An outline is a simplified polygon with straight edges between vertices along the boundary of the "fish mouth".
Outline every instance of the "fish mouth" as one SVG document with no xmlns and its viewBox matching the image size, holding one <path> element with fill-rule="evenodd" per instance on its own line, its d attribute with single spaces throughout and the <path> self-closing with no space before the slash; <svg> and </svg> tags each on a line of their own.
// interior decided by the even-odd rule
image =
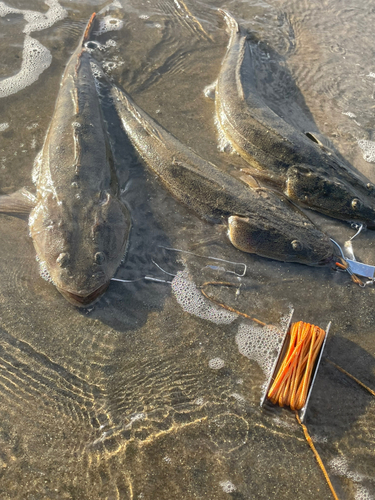
<svg viewBox="0 0 375 500">
<path fill-rule="evenodd" d="M 59 292 L 72 304 L 77 307 L 85 308 L 91 305 L 100 298 L 101 295 L 105 292 L 109 285 L 110 280 L 105 283 L 92 292 L 88 294 L 77 294 L 57 287 Z"/>
<path fill-rule="evenodd" d="M 334 247 L 329 253 L 327 253 L 325 257 L 318 261 L 317 266 L 326 266 L 330 265 L 336 261 L 339 256 L 339 254 Z"/>
<path fill-rule="evenodd" d="M 336 257 L 335 254 L 332 253 L 332 254 L 324 258 L 317 263 L 318 266 L 325 266 L 331 264 L 335 258 Z"/>
</svg>

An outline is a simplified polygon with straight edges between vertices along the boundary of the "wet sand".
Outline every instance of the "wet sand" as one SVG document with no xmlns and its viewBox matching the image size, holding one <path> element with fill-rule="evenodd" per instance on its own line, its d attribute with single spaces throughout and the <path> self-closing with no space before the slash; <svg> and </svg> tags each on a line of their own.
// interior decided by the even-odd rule
<svg viewBox="0 0 375 500">
<path fill-rule="evenodd" d="M 352 283 L 347 273 L 277 262 L 242 253 L 229 244 L 223 228 L 206 223 L 172 199 L 133 151 L 111 106 L 103 104 L 124 197 L 130 207 L 133 224 L 127 256 L 115 276 L 135 283 L 112 283 L 100 301 L 86 312 L 69 305 L 54 287 L 41 278 L 25 220 L 0 215 L 0 386 L 2 405 L 0 424 L 0 498 L 5 499 L 215 499 L 236 498 L 325 500 L 331 496 L 324 478 L 293 414 L 286 409 L 260 409 L 259 403 L 265 376 L 259 364 L 240 354 L 235 338 L 245 319 L 239 318 L 228 324 L 217 324 L 184 311 L 169 284 L 141 279 L 145 276 L 171 281 L 152 261 L 173 275 L 187 266 L 192 279 L 198 286 L 207 281 L 229 281 L 241 285 L 240 290 L 216 287 L 209 290 L 216 299 L 273 325 L 293 306 L 294 318 L 324 326 L 333 321 L 327 345 L 305 421 L 340 499 L 372 498 L 375 494 L 374 445 L 374 398 L 323 359 L 332 360 L 375 389 L 373 319 L 374 287 L 360 288 Z M 339 152 L 374 183 L 374 163 L 366 162 L 357 140 L 373 140 L 374 73 L 373 58 L 375 10 L 365 4 L 332 2 L 183 2 L 162 0 L 155 4 L 135 1 L 112 5 L 100 15 L 123 21 L 122 28 L 95 36 L 102 50 L 95 49 L 112 77 L 145 110 L 185 144 L 230 173 L 247 166 L 238 156 L 218 151 L 213 102 L 205 97 L 202 90 L 216 79 L 229 37 L 222 21 L 215 8 L 224 7 L 262 40 L 255 62 L 257 84 L 267 102 L 297 128 L 323 132 Z M 46 29 L 29 33 L 52 53 L 51 64 L 27 87 L 0 100 L 0 122 L 10 125 L 0 132 L 0 193 L 9 193 L 24 186 L 31 186 L 32 163 L 41 146 L 51 117 L 63 70 L 93 10 L 99 12 L 106 4 L 94 1 L 61 3 L 67 15 Z M 25 21 L 20 13 L 0 17 L 1 79 L 16 74 L 21 66 Z M 356 232 L 348 224 L 309 213 L 319 227 L 341 244 Z M 375 233 L 367 230 L 352 242 L 358 260 L 374 265 Z M 234 266 L 165 250 L 161 247 L 172 247 L 247 265 L 247 274 L 240 278 L 228 272 Z M 14 7 L 47 12 L 44 2 L 14 2 Z M 224 360 L 222 369 L 210 368 L 210 359 Z"/>
</svg>

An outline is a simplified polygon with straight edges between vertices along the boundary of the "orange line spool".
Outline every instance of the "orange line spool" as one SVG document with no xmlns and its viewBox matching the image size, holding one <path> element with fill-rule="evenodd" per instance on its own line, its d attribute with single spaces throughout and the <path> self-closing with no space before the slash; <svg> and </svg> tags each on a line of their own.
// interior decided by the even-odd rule
<svg viewBox="0 0 375 500">
<path fill-rule="evenodd" d="M 282 407 L 288 406 L 293 410 L 300 411 L 300 417 L 303 422 L 313 385 L 323 351 L 330 325 L 328 325 L 326 331 L 317 326 L 301 321 L 290 324 L 293 312 L 291 314 L 288 325 L 285 330 L 285 336 L 283 345 L 279 352 L 275 363 L 275 367 L 269 381 L 261 403 L 263 405 L 266 399 Z"/>
<path fill-rule="evenodd" d="M 291 325 L 288 333 L 290 338 L 288 348 L 274 381 L 268 392 L 267 397 L 271 402 L 280 406 L 288 406 L 293 410 L 301 410 L 306 403 L 314 366 L 326 334 L 324 330 L 314 325 L 300 321 Z"/>
</svg>

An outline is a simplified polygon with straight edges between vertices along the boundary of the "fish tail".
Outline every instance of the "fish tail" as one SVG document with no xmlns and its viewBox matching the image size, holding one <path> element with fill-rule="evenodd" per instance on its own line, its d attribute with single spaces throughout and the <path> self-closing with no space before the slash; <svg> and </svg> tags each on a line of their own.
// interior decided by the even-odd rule
<svg viewBox="0 0 375 500">
<path fill-rule="evenodd" d="M 218 9 L 219 12 L 223 17 L 230 31 L 235 31 L 233 32 L 238 33 L 240 32 L 240 28 L 237 22 L 229 12 L 223 9 Z"/>
<path fill-rule="evenodd" d="M 96 13 L 93 13 L 90 18 L 86 27 L 82 40 L 82 45 L 87 42 L 88 39 L 92 31 L 96 17 Z"/>
</svg>

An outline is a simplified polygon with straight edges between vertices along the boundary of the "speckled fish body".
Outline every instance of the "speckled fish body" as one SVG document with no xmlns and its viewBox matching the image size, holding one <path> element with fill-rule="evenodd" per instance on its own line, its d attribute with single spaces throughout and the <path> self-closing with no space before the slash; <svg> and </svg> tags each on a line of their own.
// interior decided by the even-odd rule
<svg viewBox="0 0 375 500">
<path fill-rule="evenodd" d="M 331 260 L 334 252 L 329 238 L 321 232 L 299 211 L 294 209 L 285 197 L 275 195 L 272 191 L 261 188 L 252 187 L 219 170 L 216 166 L 203 159 L 192 150 L 182 144 L 135 104 L 127 94 L 116 86 L 112 86 L 110 92 L 125 131 L 140 155 L 148 166 L 159 178 L 162 183 L 174 197 L 204 219 L 212 223 L 224 223 L 228 225 L 228 236 L 233 245 L 243 251 L 282 261 L 310 264 L 326 263 Z"/>
<path fill-rule="evenodd" d="M 351 221 L 361 221 L 370 227 L 375 225 L 375 190 L 373 185 L 363 176 L 354 172 L 349 165 L 344 164 L 335 154 L 311 134 L 298 131 L 270 109 L 257 92 L 252 76 L 252 46 L 247 39 L 247 34 L 229 13 L 219 9 L 226 22 L 230 35 L 227 51 L 222 63 L 220 74 L 216 83 L 215 100 L 217 123 L 228 142 L 260 175 L 276 184 L 286 196 L 298 204 L 336 218 Z"/>
<path fill-rule="evenodd" d="M 71 57 L 63 75 L 52 119 L 42 149 L 35 162 L 33 176 L 36 187 L 36 198 L 29 219 L 30 234 L 40 263 L 63 296 L 75 305 L 83 307 L 88 306 L 104 292 L 125 254 L 130 228 L 130 217 L 127 208 L 120 198 L 111 152 L 104 125 L 94 78 L 91 69 L 91 57 L 84 47 L 95 19 L 93 14 L 78 47 Z"/>
</svg>

